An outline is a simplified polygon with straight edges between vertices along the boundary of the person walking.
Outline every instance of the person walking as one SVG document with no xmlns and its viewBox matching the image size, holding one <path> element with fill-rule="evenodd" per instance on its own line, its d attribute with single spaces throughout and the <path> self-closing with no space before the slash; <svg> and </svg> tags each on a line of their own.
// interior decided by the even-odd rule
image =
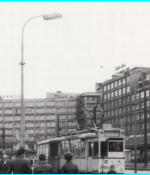
<svg viewBox="0 0 150 175">
<path fill-rule="evenodd" d="M 32 172 L 33 175 L 33 168 L 34 170 L 33 161 L 31 158 L 30 160 L 30 164 Z"/>
<path fill-rule="evenodd" d="M 0 162 L 0 174 L 7 174 L 8 169 L 10 164 L 10 160 L 9 162 L 8 157 L 7 155 L 3 155 L 3 158 Z"/>
<path fill-rule="evenodd" d="M 73 157 L 72 153 L 70 152 L 66 152 L 64 155 L 64 159 L 66 159 L 66 163 L 62 166 L 61 170 L 61 174 L 79 174 L 78 166 L 75 164 L 71 162 L 73 161 L 71 161 Z"/>
<path fill-rule="evenodd" d="M 46 158 L 45 154 L 40 154 L 39 157 L 39 163 L 35 166 L 33 170 L 33 174 L 52 174 L 53 173 L 52 168 L 52 166 L 50 164 L 46 163 Z"/>
<path fill-rule="evenodd" d="M 23 148 L 20 148 L 17 152 L 17 157 L 11 161 L 10 165 L 8 169 L 8 174 L 11 174 L 13 171 L 13 174 L 31 174 L 32 172 L 29 160 L 24 159 L 24 155 L 25 151 Z"/>
</svg>

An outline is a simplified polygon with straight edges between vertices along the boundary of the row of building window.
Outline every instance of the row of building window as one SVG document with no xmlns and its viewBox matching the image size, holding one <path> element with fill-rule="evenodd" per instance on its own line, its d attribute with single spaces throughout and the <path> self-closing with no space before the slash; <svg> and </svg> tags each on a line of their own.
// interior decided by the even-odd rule
<svg viewBox="0 0 150 175">
<path fill-rule="evenodd" d="M 60 106 L 67 105 L 67 106 L 76 105 L 76 101 L 74 100 L 75 101 L 70 100 L 72 101 L 68 100 L 65 100 L 67 101 L 56 102 L 58 101 L 54 102 L 56 101 L 52 102 L 45 101 L 33 102 L 35 101 L 29 102 L 25 102 L 25 106 L 33 106 L 31 107 L 38 106 L 56 106 L 54 105 L 58 106 L 56 105 Z M 13 102 L 6 102 L 2 103 L 1 101 L 0 106 L 1 107 L 20 107 L 21 105 L 21 103 L 19 102 L 11 103 Z"/>
<path fill-rule="evenodd" d="M 9 145 L 5 144 L 5 150 L 8 151 L 13 151 L 13 145 Z M 0 146 L 0 150 L 3 150 L 3 148 L 4 147 Z M 8 138 L 7 140 L 9 140 Z"/>
<path fill-rule="evenodd" d="M 87 125 L 93 125 L 93 119 L 89 118 L 87 118 Z M 96 124 L 100 124 L 101 122 L 101 118 L 96 118 Z"/>
<path fill-rule="evenodd" d="M 34 129 L 28 129 L 26 130 L 28 134 L 33 134 L 31 135 L 36 134 L 38 136 L 41 134 L 48 134 L 55 133 L 55 129 L 51 128 L 47 128 L 46 130 L 42 128 L 41 129 L 37 129 L 33 130 Z M 13 135 L 12 130 L 5 130 L 5 135 L 12 135 L 12 133 Z M 71 132 L 76 131 L 75 127 L 74 129 L 72 128 L 67 130 L 69 131 L 67 132 Z M 0 130 L 0 134 L 2 135 L 2 130 Z M 63 130 L 66 131 L 66 129 Z M 15 136 L 16 138 L 16 135 Z"/>
<path fill-rule="evenodd" d="M 119 105 L 124 105 L 132 102 L 133 104 L 134 100 L 134 95 L 130 95 L 120 98 L 115 99 L 111 101 L 109 101 L 105 103 L 104 104 L 104 110 L 109 109 L 107 108 L 112 108 Z M 142 93 L 137 93 L 136 102 L 143 99 L 144 97 L 144 92 L 140 92 Z M 148 95 L 150 93 L 148 93 L 146 94 Z M 145 92 L 150 92 L 148 91 L 150 90 L 147 91 Z M 146 96 L 148 97 L 150 96 Z"/>
<path fill-rule="evenodd" d="M 132 115 L 127 115 L 123 117 L 117 117 L 110 119 L 106 120 L 106 123 L 111 123 L 112 125 L 116 124 L 115 125 L 121 124 L 122 121 L 124 124 L 132 122 L 134 122 L 135 120 L 134 114 Z M 143 121 L 144 121 L 144 112 L 140 112 L 142 113 L 137 113 L 136 116 L 136 120 L 137 122 L 140 121 L 138 122 Z M 149 118 L 150 120 L 150 111 L 148 111 L 146 115 L 148 120 Z"/>
<path fill-rule="evenodd" d="M 35 102 L 37 103 L 33 102 L 25 102 L 25 106 L 46 106 L 44 105 L 49 106 L 55 106 L 55 102 Z M 15 107 L 13 106 L 18 107 L 22 106 L 21 105 L 21 103 L 19 102 L 11 103 L 13 102 L 6 102 L 2 103 L 1 101 L 0 106 L 1 107 Z"/>
<path fill-rule="evenodd" d="M 136 138 L 138 144 L 144 144 L 145 141 L 144 136 L 145 135 L 137 135 Z M 126 145 L 134 145 L 134 137 L 129 137 L 128 141 L 127 139 L 126 141 Z M 150 135 L 148 135 L 147 138 L 147 143 L 150 144 Z M 137 150 L 137 153 L 140 154 L 141 150 Z M 133 154 L 134 154 L 134 150 L 130 152 L 132 153 Z M 148 125 L 149 125 L 149 124 L 148 123 Z"/>
<path fill-rule="evenodd" d="M 55 120 L 56 118 L 56 116 L 54 115 L 48 115 L 46 116 L 25 116 L 25 120 L 35 121 L 36 123 L 36 121 L 49 120 Z M 20 116 L 13 116 L 15 117 L 10 116 L 6 116 L 3 118 L 1 115 L 0 117 L 0 121 L 1 123 L 4 119 L 4 122 L 6 121 L 8 122 L 15 121 L 19 121 L 21 120 Z M 65 119 L 71 120 L 75 120 L 76 116 L 77 115 L 66 115 L 68 116 L 64 115 L 59 115 L 59 119 L 62 120 L 67 120 Z"/>
<path fill-rule="evenodd" d="M 64 109 L 66 108 L 60 108 L 56 110 L 54 109 L 56 108 L 49 108 L 47 109 L 34 109 L 36 110 L 32 109 L 26 109 L 25 112 L 26 114 L 35 113 L 48 113 L 63 112 L 74 112 L 72 113 L 76 112 L 76 108 L 70 108 Z M 21 114 L 21 109 L 14 109 L 16 110 L 10 109 L 12 110 L 0 110 L 0 114 L 4 114 L 2 113 L 7 114 Z"/>
<path fill-rule="evenodd" d="M 38 122 L 40 123 L 25 123 L 25 126 L 28 128 L 32 127 L 33 128 L 38 128 L 51 127 L 55 127 L 56 123 L 54 122 L 45 122 L 47 123 L 43 122 Z M 1 127 L 5 127 L 5 129 L 9 128 L 10 130 L 10 127 L 12 131 L 13 128 L 20 127 L 20 123 L 4 123 L 6 124 L 0 123 L 0 127 L 3 128 Z M 69 122 L 64 121 L 60 123 L 60 128 L 65 128 L 67 124 L 68 128 L 69 126 L 74 127 L 76 127 L 76 122 L 72 121 L 74 122 L 71 122 L 67 121 Z M 0 131 L 2 131 L 1 129 Z"/>
<path fill-rule="evenodd" d="M 125 125 L 124 128 L 126 132 L 127 133 L 134 132 L 135 130 L 135 124 L 127 124 L 129 125 Z M 144 131 L 144 123 L 137 123 L 136 126 L 136 131 L 140 131 Z M 147 128 L 149 131 L 150 127 L 150 122 L 147 122 Z M 115 126 L 118 126 L 118 123 L 112 123 L 114 124 L 111 123 L 114 127 Z M 107 123 L 110 123 L 110 122 L 111 121 L 107 121 Z"/>
<path fill-rule="evenodd" d="M 133 112 L 135 111 L 135 105 L 130 105 L 123 107 L 114 109 L 107 111 L 104 112 L 104 116 L 105 118 L 109 117 L 113 117 L 117 115 L 120 115 L 128 113 Z M 136 111 L 142 110 L 144 109 L 144 102 L 140 102 L 142 103 L 137 103 L 136 107 Z M 149 110 L 150 108 L 150 103 L 148 100 L 146 103 L 147 110 Z"/>
<path fill-rule="evenodd" d="M 112 116 L 112 117 L 116 115 L 126 114 L 127 113 L 135 111 L 135 106 L 133 103 L 132 105 L 128 105 L 123 107 L 114 109 L 107 111 L 104 112 L 104 117 L 108 117 Z M 145 109 L 144 108 L 144 102 L 139 102 L 137 103 L 136 104 L 136 111 L 141 110 Z M 149 110 L 150 108 L 150 101 L 146 101 L 146 110 Z"/>
<path fill-rule="evenodd" d="M 130 81 L 129 77 L 124 77 L 126 78 L 120 79 L 118 80 L 109 84 L 104 86 L 104 92 L 107 91 L 108 91 L 115 88 L 126 84 L 127 83 L 129 83 L 129 79 Z"/>
<path fill-rule="evenodd" d="M 121 89 L 108 93 L 104 95 L 104 100 L 110 100 L 112 98 L 122 95 L 126 93 L 129 93 L 130 91 L 130 87 L 128 86 L 125 88 Z M 136 93 L 136 100 L 143 99 L 144 97 L 144 91 Z M 146 97 L 150 97 L 150 90 L 146 90 Z M 134 95 L 131 95 L 130 99 L 131 98 L 129 101 L 133 101 L 134 99 Z M 125 96 L 124 98 L 126 98 Z"/>
<path fill-rule="evenodd" d="M 126 132 L 128 132 L 128 133 L 132 131 L 133 133 L 135 130 L 135 125 L 133 124 L 131 125 L 127 125 L 125 128 Z M 144 131 L 144 123 L 137 123 L 136 126 L 136 131 Z M 147 122 L 147 128 L 149 131 L 150 127 L 150 122 Z"/>
<path fill-rule="evenodd" d="M 111 92 L 106 94 L 104 94 L 104 100 L 107 100 L 120 96 L 130 92 L 130 86 L 129 86 L 122 88 Z"/>
<path fill-rule="evenodd" d="M 98 104 L 93 103 L 87 103 L 87 108 L 93 108 Z"/>
<path fill-rule="evenodd" d="M 88 101 L 98 101 L 96 100 L 100 97 L 98 96 L 84 96 L 80 97 L 80 99 L 77 99 L 77 101 L 80 105 L 81 102 Z"/>
<path fill-rule="evenodd" d="M 56 107 L 68 106 L 72 106 L 76 105 L 76 101 L 69 101 L 65 100 L 67 101 L 56 101 Z"/>
</svg>

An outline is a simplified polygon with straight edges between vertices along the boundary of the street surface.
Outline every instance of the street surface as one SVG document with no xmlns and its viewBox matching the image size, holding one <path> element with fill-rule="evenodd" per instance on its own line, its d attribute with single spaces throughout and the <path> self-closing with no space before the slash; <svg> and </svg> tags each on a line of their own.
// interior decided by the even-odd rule
<svg viewBox="0 0 150 175">
<path fill-rule="evenodd" d="M 146 171 L 145 170 L 143 171 L 137 171 L 137 174 L 150 174 L 150 170 Z M 125 174 L 135 174 L 134 171 L 135 170 L 125 170 Z"/>
</svg>

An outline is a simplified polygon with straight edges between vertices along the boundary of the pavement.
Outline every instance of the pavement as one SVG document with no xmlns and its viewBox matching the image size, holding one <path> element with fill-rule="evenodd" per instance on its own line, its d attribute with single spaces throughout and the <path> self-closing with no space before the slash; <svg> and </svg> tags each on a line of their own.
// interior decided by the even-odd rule
<svg viewBox="0 0 150 175">
<path fill-rule="evenodd" d="M 148 164 L 147 168 L 144 168 L 144 163 L 137 163 L 137 173 L 135 173 L 134 168 L 134 163 L 126 163 L 125 166 L 125 174 L 150 174 L 150 162 L 148 162 Z"/>
<path fill-rule="evenodd" d="M 144 168 L 144 163 L 137 163 L 137 170 L 143 170 L 150 171 L 150 163 L 149 161 L 146 168 Z M 126 163 L 125 165 L 125 169 L 128 170 L 134 170 L 134 168 L 135 164 L 133 163 Z"/>
<path fill-rule="evenodd" d="M 134 172 L 134 170 L 125 170 L 125 174 L 146 174 L 150 174 L 150 170 L 146 171 L 145 170 L 141 170 L 139 171 L 138 169 L 137 173 Z"/>
</svg>

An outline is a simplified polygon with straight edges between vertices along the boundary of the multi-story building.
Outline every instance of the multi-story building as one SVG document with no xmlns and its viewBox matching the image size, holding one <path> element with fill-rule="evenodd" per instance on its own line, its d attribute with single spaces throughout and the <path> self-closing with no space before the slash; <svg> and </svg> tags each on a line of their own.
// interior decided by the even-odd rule
<svg viewBox="0 0 150 175">
<path fill-rule="evenodd" d="M 81 94 L 77 98 L 77 116 L 76 118 L 80 129 L 84 129 L 90 127 L 99 127 L 101 122 L 101 98 L 101 93 L 89 92 Z"/>
<path fill-rule="evenodd" d="M 126 136 L 130 136 L 126 143 L 126 148 L 131 148 L 129 149 L 134 150 L 134 137 L 131 135 L 134 135 L 135 129 L 135 121 L 136 123 L 137 140 L 138 146 L 138 154 L 142 155 L 144 150 L 144 126 L 145 128 L 144 121 L 144 116 L 146 117 L 147 123 L 147 133 L 150 133 L 150 78 L 150 68 L 136 67 L 135 68 L 124 71 L 119 72 L 120 75 L 123 75 L 124 72 L 127 72 L 125 76 L 121 78 L 121 76 L 117 78 L 113 78 L 104 82 L 102 85 L 102 88 L 96 88 L 98 93 L 100 89 L 101 90 L 103 95 L 102 97 L 103 101 L 104 121 L 106 123 L 111 123 L 114 127 L 119 127 L 123 126 L 126 132 Z M 150 151 L 150 139 L 148 135 L 148 148 Z M 136 112 L 136 122 L 134 116 Z M 136 94 L 136 98 L 134 98 L 134 94 Z M 141 137 L 137 136 L 141 134 Z M 134 154 L 134 151 L 131 152 Z"/>
<path fill-rule="evenodd" d="M 76 130 L 76 120 L 75 122 L 76 114 L 76 94 L 64 94 L 60 92 L 58 93 L 54 93 L 49 96 L 45 99 L 25 99 L 25 131 L 26 129 L 25 136 L 25 147 L 27 151 L 28 149 L 28 154 L 34 155 L 37 141 L 39 141 L 50 138 L 55 137 L 56 133 L 56 126 L 55 122 L 56 120 L 56 116 L 59 115 L 60 133 L 61 134 L 65 132 L 66 133 Z M 2 136 L 5 135 L 5 147 L 6 153 L 10 155 L 14 155 L 16 150 L 20 147 L 20 131 L 21 107 L 21 103 L 20 99 L 12 99 L 10 100 L 1 100 L 0 103 L 0 147 L 1 153 L 3 148 L 3 141 Z"/>
</svg>

